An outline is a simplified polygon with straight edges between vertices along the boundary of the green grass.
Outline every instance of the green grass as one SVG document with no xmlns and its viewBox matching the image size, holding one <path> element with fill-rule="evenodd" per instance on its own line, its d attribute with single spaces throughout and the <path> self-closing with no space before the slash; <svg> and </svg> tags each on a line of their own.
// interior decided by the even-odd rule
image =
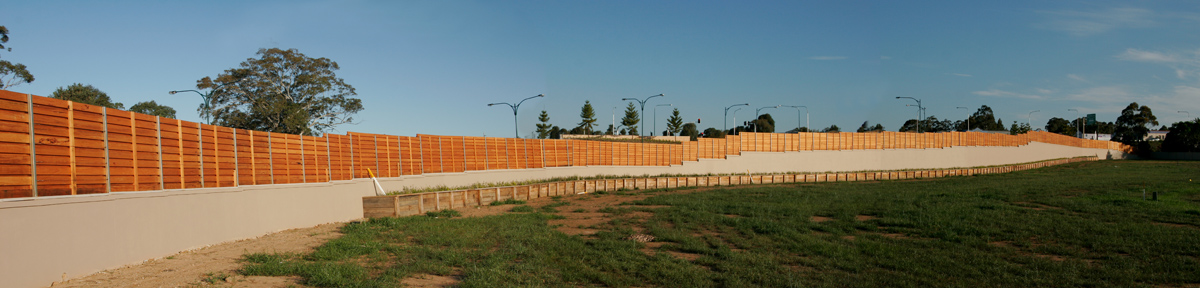
<svg viewBox="0 0 1200 288">
<path fill-rule="evenodd" d="M 526 204 L 527 202 L 523 200 L 519 200 L 513 199 L 510 198 L 502 201 L 498 201 L 492 202 L 489 204 L 490 206 L 511 205 L 519 205 Z"/>
<path fill-rule="evenodd" d="M 426 212 L 426 216 L 438 218 L 439 217 L 449 218 L 456 217 L 460 217 L 463 215 L 456 210 L 448 209 L 444 209 L 439 211 L 430 211 Z"/>
<path fill-rule="evenodd" d="M 522 206 L 517 206 L 512 208 L 510 211 L 513 212 L 533 212 L 536 210 L 532 207 L 527 205 L 520 205 Z"/>
<path fill-rule="evenodd" d="M 908 181 L 856 182 L 735 187 L 683 194 L 665 193 L 632 203 L 665 208 L 614 206 L 600 210 L 614 216 L 595 237 L 566 236 L 546 224 L 554 215 L 543 213 L 515 213 L 489 217 L 448 219 L 427 217 L 383 218 L 346 225 L 342 236 L 325 244 L 310 254 L 249 254 L 241 273 L 248 275 L 301 275 L 305 285 L 324 287 L 397 287 L 400 279 L 416 274 L 459 275 L 462 287 L 563 286 L 770 287 L 1098 287 L 1181 286 L 1200 284 L 1200 180 L 1200 162 L 1101 161 L 1070 164 L 1007 174 Z M 625 239 L 638 225 L 665 244 L 656 250 L 700 255 L 691 262 L 660 253 L 652 257 L 638 250 L 646 246 Z M 654 211 L 646 222 L 621 217 L 631 211 Z M 1159 194 L 1159 201 L 1142 201 L 1142 189 Z"/>
</svg>

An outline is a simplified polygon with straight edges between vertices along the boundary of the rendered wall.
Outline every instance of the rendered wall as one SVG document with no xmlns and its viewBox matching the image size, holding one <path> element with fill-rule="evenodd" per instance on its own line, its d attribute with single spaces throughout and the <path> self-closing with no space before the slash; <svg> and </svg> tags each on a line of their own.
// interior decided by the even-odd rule
<svg viewBox="0 0 1200 288">
<path fill-rule="evenodd" d="M 283 230 L 358 219 L 363 216 L 362 197 L 375 194 L 367 178 L 343 181 L 158 191 L 105 193 L 92 195 L 28 198 L 17 201 L 0 201 L 0 287 L 43 287 L 63 278 L 74 278 L 214 244 L 255 237 Z M 386 190 L 439 186 L 457 187 L 479 183 L 506 182 L 568 176 L 747 173 L 852 171 L 968 167 L 1021 163 L 1081 156 L 1096 156 L 1101 159 L 1124 158 L 1126 154 L 1113 150 L 1084 148 L 1038 143 L 1018 147 L 959 147 L 936 149 L 818 151 L 786 152 L 747 152 L 723 160 L 713 159 L 661 167 L 584 166 L 482 171 L 417 175 L 381 179 Z"/>
</svg>

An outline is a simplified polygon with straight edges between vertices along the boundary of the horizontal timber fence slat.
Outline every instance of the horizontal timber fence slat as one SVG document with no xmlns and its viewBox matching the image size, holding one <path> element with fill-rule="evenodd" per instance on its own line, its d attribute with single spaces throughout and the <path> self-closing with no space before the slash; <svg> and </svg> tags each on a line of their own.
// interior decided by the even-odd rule
<svg viewBox="0 0 1200 288">
<path fill-rule="evenodd" d="M 578 166 L 667 166 L 708 159 L 722 159 L 745 152 L 773 152 L 880 149 L 934 149 L 963 146 L 1018 146 L 1036 142 L 1086 148 L 1132 151 L 1131 147 L 1116 142 L 1088 140 L 1040 131 L 1017 135 L 970 132 L 914 133 L 886 132 L 860 133 L 742 133 L 721 139 L 703 138 L 678 144 L 598 141 L 577 139 L 525 139 L 432 135 L 400 136 L 352 132 L 342 135 L 326 133 L 320 137 L 245 130 L 160 117 L 2 90 L 0 94 L 0 199 L 139 191 L 338 181 L 370 177 L 368 169 L 378 177 L 395 177 L 435 173 Z"/>
</svg>

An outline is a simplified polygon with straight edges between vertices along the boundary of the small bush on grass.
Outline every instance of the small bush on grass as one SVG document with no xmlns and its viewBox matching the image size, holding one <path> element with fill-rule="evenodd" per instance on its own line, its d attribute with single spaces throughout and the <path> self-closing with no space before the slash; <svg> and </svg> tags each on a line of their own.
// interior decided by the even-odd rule
<svg viewBox="0 0 1200 288">
<path fill-rule="evenodd" d="M 461 213 L 455 210 L 449 209 L 444 209 L 439 211 L 430 211 L 426 212 L 426 216 L 430 217 L 439 218 L 445 218 L 462 217 Z"/>
<path fill-rule="evenodd" d="M 490 206 L 511 205 L 518 205 L 525 204 L 528 202 L 521 200 L 511 199 L 507 199 L 502 201 L 493 202 L 489 204 Z"/>
</svg>

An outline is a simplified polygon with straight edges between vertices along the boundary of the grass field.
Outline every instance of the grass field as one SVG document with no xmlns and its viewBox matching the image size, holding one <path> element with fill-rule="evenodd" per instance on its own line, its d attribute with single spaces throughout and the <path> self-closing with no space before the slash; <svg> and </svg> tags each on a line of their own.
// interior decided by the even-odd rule
<svg viewBox="0 0 1200 288">
<path fill-rule="evenodd" d="M 311 254 L 246 254 L 243 275 L 299 275 L 306 285 L 329 287 L 397 287 L 402 279 L 418 274 L 453 275 L 463 287 L 529 286 L 806 287 L 1036 287 L 1124 286 L 1195 287 L 1200 281 L 1200 162 L 1101 161 L 1070 164 L 1007 174 L 922 180 L 725 187 L 693 191 L 661 190 L 622 192 L 651 197 L 600 210 L 612 219 L 594 228 L 601 231 L 591 236 L 567 236 L 547 221 L 573 209 L 570 202 L 584 196 L 564 197 L 538 207 L 489 217 L 457 218 L 421 216 L 379 219 L 345 225 L 346 236 L 329 242 Z M 648 244 L 624 239 L 637 232 L 657 237 Z M 1142 190 L 1158 193 L 1158 201 L 1142 200 Z"/>
</svg>

